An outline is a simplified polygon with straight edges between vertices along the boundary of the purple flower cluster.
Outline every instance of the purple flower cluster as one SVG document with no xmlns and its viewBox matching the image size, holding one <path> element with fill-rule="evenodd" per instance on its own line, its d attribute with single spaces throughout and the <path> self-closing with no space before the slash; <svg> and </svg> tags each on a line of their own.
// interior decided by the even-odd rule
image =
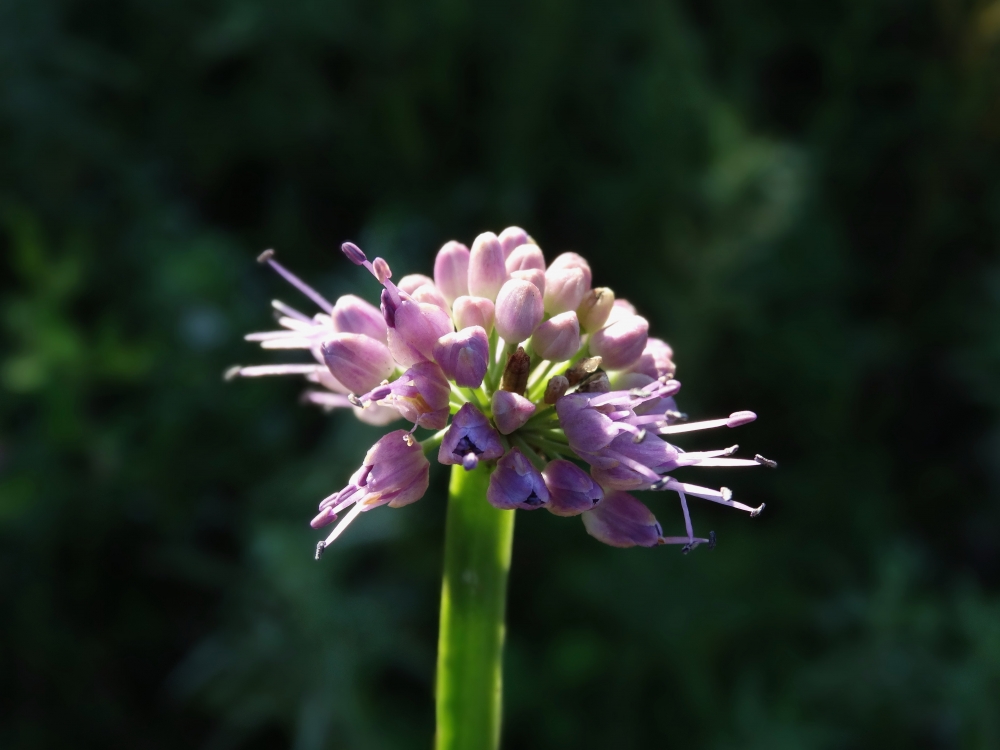
<svg viewBox="0 0 1000 750">
<path fill-rule="evenodd" d="M 670 345 L 648 335 L 649 323 L 608 288 L 593 288 L 591 268 L 577 253 L 564 252 L 547 265 L 541 249 L 521 228 L 511 227 L 498 234 L 481 233 L 470 248 L 453 240 L 440 248 L 431 277 L 413 273 L 394 283 L 389 265 L 382 257 L 371 260 L 349 241 L 341 248 L 350 261 L 367 269 L 382 287 L 379 308 L 351 294 L 331 303 L 265 252 L 259 257 L 321 309 L 312 318 L 278 301 L 273 302 L 281 329 L 247 335 L 266 349 L 308 349 L 314 362 L 231 368 L 228 376 L 303 375 L 317 387 L 307 391 L 304 400 L 326 408 L 351 408 L 362 421 L 381 426 L 401 418 L 413 423 L 411 429 L 391 432 L 379 439 L 344 489 L 324 499 L 311 526 L 319 528 L 342 519 L 317 549 L 317 557 L 362 512 L 385 504 L 396 508 L 418 500 L 428 488 L 429 456 L 436 452 L 439 463 L 473 469 L 483 462 L 492 471 L 485 501 L 500 509 L 547 509 L 558 516 L 581 516 L 588 534 L 617 548 L 678 543 L 686 552 L 703 543 L 714 545 L 714 535 L 695 537 L 687 502 L 690 495 L 758 515 L 762 509 L 734 501 L 728 488 L 713 489 L 681 481 L 672 474 L 686 467 L 775 466 L 771 460 L 734 458 L 737 447 L 689 453 L 670 442 L 675 434 L 718 427 L 736 427 L 755 420 L 753 412 L 738 411 L 723 419 L 689 423 L 673 399 L 680 389 Z M 667 536 L 649 509 L 631 491 L 674 491 L 679 498 L 685 525 L 684 535 Z M 418 427 L 437 431 L 419 442 L 414 434 Z"/>
</svg>

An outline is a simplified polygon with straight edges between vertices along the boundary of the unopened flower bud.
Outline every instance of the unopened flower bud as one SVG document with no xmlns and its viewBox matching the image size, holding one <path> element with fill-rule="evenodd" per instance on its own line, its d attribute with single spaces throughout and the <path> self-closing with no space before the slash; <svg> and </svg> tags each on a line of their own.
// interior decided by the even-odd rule
<svg viewBox="0 0 1000 750">
<path fill-rule="evenodd" d="M 627 369 L 640 358 L 647 342 L 648 332 L 648 322 L 640 316 L 633 315 L 610 325 L 591 335 L 589 346 L 591 352 L 602 357 L 604 368 L 611 370 Z"/>
<path fill-rule="evenodd" d="M 592 276 L 589 264 L 583 257 L 576 253 L 571 252 L 559 254 L 548 267 L 557 269 L 564 268 L 579 268 L 584 272 L 586 287 L 589 288 L 592 281 Z"/>
<path fill-rule="evenodd" d="M 499 291 L 508 277 L 506 269 L 504 252 L 497 237 L 492 233 L 483 233 L 478 236 L 474 242 L 470 253 L 468 279 L 469 294 L 495 300 Z"/>
<path fill-rule="evenodd" d="M 508 435 L 523 426 L 533 414 L 536 408 L 532 402 L 520 395 L 508 391 L 498 390 L 492 395 L 492 409 L 494 421 L 500 433 L 504 435 Z"/>
<path fill-rule="evenodd" d="M 611 311 L 604 325 L 606 327 L 611 325 L 623 319 L 637 314 L 637 310 L 631 303 L 624 299 L 620 298 L 616 298 L 613 303 Z"/>
<path fill-rule="evenodd" d="M 466 403 L 456 413 L 439 449 L 438 458 L 439 462 L 446 465 L 462 464 L 467 470 L 472 470 L 480 460 L 486 461 L 498 459 L 503 455 L 504 450 L 499 434 L 482 412 L 470 403 Z"/>
<path fill-rule="evenodd" d="M 335 330 L 342 333 L 351 333 L 362 334 L 386 344 L 387 326 L 379 309 L 357 296 L 349 294 L 340 297 L 335 304 L 331 312 L 331 316 Z"/>
<path fill-rule="evenodd" d="M 546 267 L 544 257 L 542 252 L 538 246 L 533 244 L 523 244 L 508 255 L 506 261 L 506 267 L 509 273 L 520 270 L 536 269 L 544 272 Z"/>
<path fill-rule="evenodd" d="M 549 493 L 541 474 L 521 452 L 518 448 L 513 448 L 501 458 L 491 476 L 487 492 L 487 499 L 490 504 L 501 509 L 520 509 L 531 510 L 545 505 L 549 500 Z"/>
<path fill-rule="evenodd" d="M 434 283 L 426 283 L 415 289 L 411 295 L 415 301 L 425 303 L 432 304 L 442 309 L 446 314 L 450 315 L 450 307 L 447 301 Z"/>
<path fill-rule="evenodd" d="M 592 333 L 603 328 L 606 324 L 614 304 L 615 299 L 614 294 L 609 288 L 603 287 L 589 290 L 585 295 L 577 311 L 581 327 L 587 333 Z"/>
<path fill-rule="evenodd" d="M 542 295 L 534 284 L 520 279 L 512 279 L 503 284 L 496 299 L 496 314 L 495 325 L 500 335 L 506 342 L 517 343 L 527 339 L 542 320 L 544 316 Z"/>
<path fill-rule="evenodd" d="M 452 311 L 456 328 L 460 329 L 475 326 L 481 326 L 489 336 L 494 327 L 495 309 L 493 301 L 482 297 L 460 296 L 453 301 Z"/>
<path fill-rule="evenodd" d="M 470 252 L 466 246 L 456 241 L 449 241 L 439 250 L 435 259 L 434 270 L 434 279 L 437 286 L 449 304 L 454 302 L 456 298 L 468 294 L 468 275 Z"/>
<path fill-rule="evenodd" d="M 434 284 L 434 280 L 423 274 L 409 274 L 401 278 L 397 285 L 400 290 L 408 294 L 412 295 L 417 289 L 426 284 Z"/>
<path fill-rule="evenodd" d="M 549 404 L 554 404 L 565 394 L 568 389 L 570 384 L 568 379 L 562 375 L 555 375 L 547 383 L 543 399 L 544 403 Z"/>
<path fill-rule="evenodd" d="M 512 271 L 510 275 L 512 279 L 519 279 L 528 281 L 536 286 L 544 299 L 545 285 L 545 275 L 543 270 L 539 269 L 525 269 Z"/>
<path fill-rule="evenodd" d="M 528 243 L 530 239 L 524 229 L 514 226 L 503 229 L 498 238 L 504 253 L 504 257 L 509 257 L 515 249 Z"/>
<path fill-rule="evenodd" d="M 589 288 L 589 273 L 578 267 L 562 267 L 550 266 L 545 273 L 545 290 L 544 307 L 546 312 L 553 315 L 563 312 L 576 310 Z"/>
<path fill-rule="evenodd" d="M 662 528 L 652 513 L 644 504 L 628 493 L 620 491 L 607 493 L 603 501 L 581 516 L 588 533 L 605 544 L 621 548 L 637 546 L 651 547 L 659 544 L 662 536 Z"/>
<path fill-rule="evenodd" d="M 564 459 L 557 459 L 550 462 L 542 472 L 543 477 L 550 494 L 550 501 L 546 508 L 555 515 L 564 516 L 574 516 L 593 509 L 604 497 L 603 489 L 588 473 L 572 462 Z"/>
<path fill-rule="evenodd" d="M 666 376 L 671 377 L 676 373 L 676 367 L 672 360 L 673 350 L 667 343 L 657 338 L 649 338 L 639 359 L 629 368 L 629 372 L 641 373 L 655 379 Z"/>
<path fill-rule="evenodd" d="M 409 297 L 402 299 L 397 306 L 384 291 L 382 300 L 384 317 L 389 325 L 388 336 L 388 344 L 393 356 L 400 365 L 408 366 L 420 361 L 429 361 L 433 359 L 433 349 L 439 338 L 453 330 L 451 316 L 437 305 L 419 302 Z"/>
<path fill-rule="evenodd" d="M 453 380 L 460 386 L 476 388 L 480 386 L 487 370 L 489 359 L 489 341 L 484 329 L 478 325 L 441 336 L 434 348 L 434 357 L 449 379 Z"/>
<path fill-rule="evenodd" d="M 392 374 L 396 365 L 386 344 L 366 335 L 355 333 L 335 333 L 321 347 L 323 358 L 332 375 L 349 390 L 356 393 L 364 393 L 377 385 Z"/>
<path fill-rule="evenodd" d="M 546 360 L 554 362 L 560 362 L 571 358 L 580 349 L 580 328 L 576 313 L 569 311 L 554 316 L 537 327 L 531 338 L 531 345 L 536 354 Z"/>
</svg>

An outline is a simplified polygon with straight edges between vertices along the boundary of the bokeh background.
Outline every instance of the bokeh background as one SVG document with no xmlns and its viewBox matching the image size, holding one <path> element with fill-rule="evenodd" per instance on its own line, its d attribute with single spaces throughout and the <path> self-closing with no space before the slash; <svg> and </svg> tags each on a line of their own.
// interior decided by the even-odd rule
<svg viewBox="0 0 1000 750">
<path fill-rule="evenodd" d="M 506 748 L 1000 748 L 1000 45 L 1000 2 L 816 2 L 709 0 L 622 3 L 248 0 L 5 0 L 0 6 L 0 746 L 7 748 L 428 748 L 433 730 L 432 693 L 446 477 L 440 470 L 420 504 L 366 515 L 318 565 L 308 521 L 318 499 L 342 485 L 379 431 L 298 405 L 299 381 L 222 381 L 226 367 L 269 360 L 240 336 L 270 326 L 269 299 L 302 300 L 253 260 L 267 246 L 329 296 L 355 290 L 374 301 L 376 286 L 336 252 L 347 237 L 390 260 L 397 275 L 427 270 L 441 243 L 518 223 L 530 231 L 550 257 L 570 248 L 590 258 L 596 280 L 635 302 L 676 351 L 684 410 L 706 418 L 749 407 L 762 417 L 738 436 L 745 449 L 781 460 L 780 470 L 705 476 L 769 507 L 758 520 L 702 502 L 693 509 L 698 529 L 718 531 L 717 550 L 611 550 L 588 538 L 578 520 L 522 512 L 518 519 L 509 603 L 505 736 Z M 676 504 L 654 497 L 651 504 L 668 530 L 683 528 Z"/>
</svg>

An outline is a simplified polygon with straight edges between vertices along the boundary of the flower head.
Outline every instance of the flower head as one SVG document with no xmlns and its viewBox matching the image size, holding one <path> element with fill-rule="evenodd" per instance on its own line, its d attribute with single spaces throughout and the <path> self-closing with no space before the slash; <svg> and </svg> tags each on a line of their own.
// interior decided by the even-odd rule
<svg viewBox="0 0 1000 750">
<path fill-rule="evenodd" d="M 715 536 L 695 537 L 687 498 L 692 496 L 757 515 L 764 508 L 735 501 L 731 489 L 698 486 L 674 475 L 694 467 L 776 466 L 769 458 L 734 458 L 737 447 L 686 452 L 672 440 L 689 431 L 745 426 L 757 416 L 742 410 L 724 418 L 691 423 L 677 408 L 674 353 L 666 341 L 648 336 L 649 324 L 631 304 L 604 287 L 592 288 L 592 271 L 586 260 L 574 252 L 559 254 L 549 266 L 539 245 L 517 226 L 480 235 L 468 246 L 452 240 L 438 251 L 432 277 L 414 272 L 393 282 L 393 271 L 383 258 L 369 259 L 356 244 L 345 242 L 341 250 L 350 261 L 367 269 L 381 288 L 378 307 L 356 295 L 345 295 L 332 303 L 277 262 L 271 250 L 259 257 L 320 309 L 311 316 L 274 300 L 280 329 L 247 335 L 265 349 L 301 349 L 311 353 L 312 362 L 233 367 L 227 376 L 300 375 L 316 386 L 305 393 L 305 401 L 327 408 L 351 408 L 361 420 L 380 425 L 404 417 L 413 427 L 388 433 L 373 446 L 345 488 L 323 500 L 312 525 L 319 529 L 346 515 L 317 549 L 319 555 L 361 512 L 384 505 L 400 507 L 421 498 L 428 486 L 429 456 L 470 471 L 482 465 L 492 472 L 485 501 L 503 510 L 547 508 L 558 516 L 580 515 L 590 536 L 618 547 L 678 544 L 687 552 L 700 545 L 714 546 Z M 685 533 L 668 536 L 649 508 L 631 492 L 675 492 L 680 502 Z M 418 440 L 417 429 L 438 431 Z"/>
</svg>

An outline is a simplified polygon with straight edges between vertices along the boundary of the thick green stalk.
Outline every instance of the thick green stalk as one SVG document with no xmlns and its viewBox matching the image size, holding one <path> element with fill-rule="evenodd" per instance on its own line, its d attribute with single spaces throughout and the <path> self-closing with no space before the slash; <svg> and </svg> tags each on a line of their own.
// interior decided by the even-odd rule
<svg viewBox="0 0 1000 750">
<path fill-rule="evenodd" d="M 486 501 L 486 492 L 489 481 L 489 467 L 482 465 L 467 473 L 460 465 L 452 467 L 446 525 L 444 572 L 442 591 L 436 691 L 436 750 L 494 750 L 499 746 L 502 687 L 502 651 L 505 631 L 504 618 L 507 582 L 513 537 L 514 511 L 497 510 Z"/>
</svg>

